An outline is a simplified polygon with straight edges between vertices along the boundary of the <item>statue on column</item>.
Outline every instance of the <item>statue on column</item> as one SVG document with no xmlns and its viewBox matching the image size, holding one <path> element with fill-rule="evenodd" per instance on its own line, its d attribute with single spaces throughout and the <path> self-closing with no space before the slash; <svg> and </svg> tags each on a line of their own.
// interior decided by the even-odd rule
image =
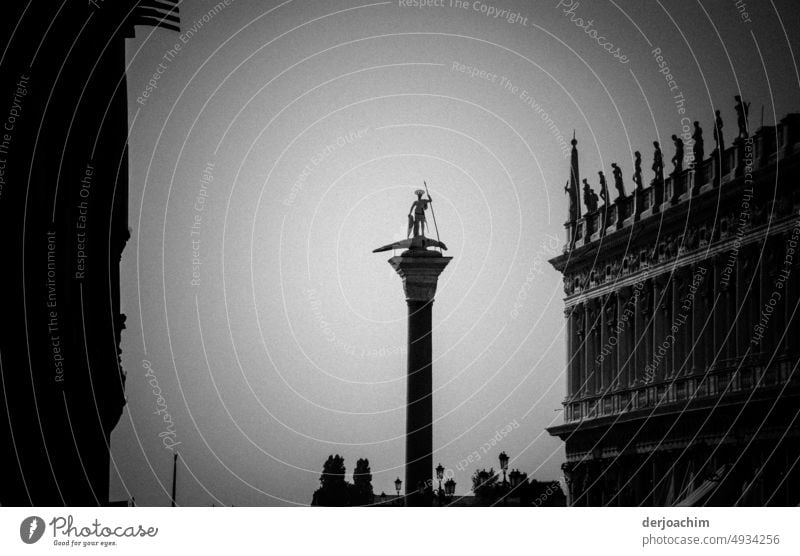
<svg viewBox="0 0 800 556">
<path fill-rule="evenodd" d="M 677 135 L 673 134 L 671 138 L 672 138 L 675 148 L 675 154 L 671 160 L 674 166 L 673 174 L 677 174 L 682 171 L 683 166 L 684 150 L 684 145 L 682 140 Z"/>
<path fill-rule="evenodd" d="M 584 203 L 587 209 L 587 212 L 595 212 L 598 208 L 598 197 L 597 195 L 590 186 L 585 178 L 582 180 L 583 184 L 583 195 Z"/>
<path fill-rule="evenodd" d="M 614 183 L 616 189 L 618 194 L 617 201 L 622 201 L 626 196 L 623 182 L 622 171 L 616 163 L 612 163 Z"/>
<path fill-rule="evenodd" d="M 737 121 L 739 132 L 739 138 L 746 138 L 749 136 L 748 127 L 748 121 L 750 102 L 744 103 L 740 96 L 736 94 L 735 99 L 736 103 L 735 108 L 737 115 Z"/>
<path fill-rule="evenodd" d="M 603 172 L 599 170 L 600 190 L 600 197 L 603 201 L 604 205 L 604 209 L 607 209 L 609 204 L 609 196 L 606 179 Z"/>
<path fill-rule="evenodd" d="M 694 160 L 693 164 L 695 167 L 702 163 L 704 155 L 704 147 L 703 132 L 698 121 L 694 121 L 694 131 L 692 137 L 694 142 L 693 147 L 693 154 Z"/>
<path fill-rule="evenodd" d="M 654 182 L 663 182 L 664 180 L 663 172 L 664 168 L 662 151 L 661 151 L 659 141 L 653 141 L 654 151 L 652 169 L 655 174 Z"/>
<path fill-rule="evenodd" d="M 403 248 L 407 248 L 416 253 L 424 251 L 429 247 L 439 247 L 440 249 L 447 250 L 447 248 L 443 242 L 425 237 L 426 222 L 425 211 L 429 208 L 433 210 L 431 205 L 432 199 L 429 194 L 427 199 L 422 198 L 426 191 L 421 190 L 416 190 L 417 199 L 412 204 L 408 214 L 408 230 L 406 239 L 377 248 L 372 252 L 380 252 Z M 413 238 L 411 236 L 413 230 Z"/>
<path fill-rule="evenodd" d="M 425 212 L 428 208 L 429 203 L 433 203 L 431 198 L 425 199 L 421 198 L 426 193 L 422 190 L 416 190 L 417 199 L 411 205 L 408 216 L 409 223 L 408 228 L 407 237 L 410 237 L 413 229 L 413 236 L 416 237 L 425 235 L 424 233 L 426 225 Z"/>
<path fill-rule="evenodd" d="M 716 110 L 715 113 L 714 138 L 716 144 L 716 148 L 719 153 L 724 152 L 724 142 L 722 130 L 723 126 L 723 121 L 721 117 L 720 110 Z"/>
<path fill-rule="evenodd" d="M 635 170 L 632 178 L 634 182 L 635 186 L 635 190 L 638 192 L 643 189 L 642 176 L 642 167 L 641 169 L 642 161 L 641 154 L 639 151 L 635 151 L 634 155 L 635 157 Z"/>
</svg>

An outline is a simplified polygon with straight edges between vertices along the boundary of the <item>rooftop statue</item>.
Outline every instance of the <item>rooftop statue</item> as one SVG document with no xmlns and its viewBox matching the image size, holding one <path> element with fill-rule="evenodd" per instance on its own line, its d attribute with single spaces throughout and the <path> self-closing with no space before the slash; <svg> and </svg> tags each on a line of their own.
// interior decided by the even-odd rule
<svg viewBox="0 0 800 556">
<path fill-rule="evenodd" d="M 663 157 L 659 142 L 657 141 L 653 141 L 654 151 L 652 169 L 655 174 L 654 182 L 663 182 L 663 171 L 664 167 L 663 162 Z"/>
<path fill-rule="evenodd" d="M 724 141 L 722 131 L 723 125 L 723 121 L 721 117 L 720 110 L 716 110 L 715 113 L 714 138 L 716 144 L 716 148 L 718 152 L 724 151 Z"/>
<path fill-rule="evenodd" d="M 599 170 L 600 192 L 600 197 L 603 201 L 604 205 L 604 209 L 607 209 L 610 202 L 610 199 L 605 176 L 603 172 Z"/>
<path fill-rule="evenodd" d="M 696 166 L 702 162 L 704 157 L 704 145 L 703 132 L 698 121 L 694 121 L 694 131 L 692 136 L 693 142 L 693 165 Z"/>
<path fill-rule="evenodd" d="M 673 133 L 672 138 L 675 148 L 675 154 L 671 160 L 674 166 L 673 174 L 677 174 L 681 172 L 683 168 L 684 148 L 684 144 L 681 138 L 674 134 Z"/>
<path fill-rule="evenodd" d="M 616 163 L 612 163 L 611 165 L 613 169 L 614 184 L 618 194 L 617 200 L 622 201 L 626 196 L 623 180 L 622 171 L 620 167 Z"/>
<path fill-rule="evenodd" d="M 416 190 L 417 199 L 412 204 L 408 214 L 408 225 L 407 238 L 403 240 L 386 245 L 373 250 L 374 253 L 398 249 L 408 249 L 415 253 L 409 253 L 416 255 L 426 252 L 432 254 L 439 254 L 432 251 L 428 252 L 427 247 L 439 247 L 440 249 L 447 250 L 445 244 L 437 240 L 434 240 L 425 236 L 425 230 L 427 226 L 425 211 L 429 209 L 433 212 L 432 199 L 428 192 L 428 199 L 424 199 L 425 190 Z"/>
<path fill-rule="evenodd" d="M 583 181 L 583 187 L 584 203 L 586 206 L 588 212 L 595 212 L 598 208 L 598 196 L 590 186 L 585 178 Z"/>
<path fill-rule="evenodd" d="M 633 177 L 633 180 L 635 184 L 635 190 L 640 191 L 643 189 L 642 172 L 641 166 L 642 162 L 641 153 L 638 151 L 635 152 L 635 169 Z"/>
<path fill-rule="evenodd" d="M 569 210 L 570 220 L 576 220 L 577 214 L 578 192 L 574 190 L 570 187 L 570 183 L 568 180 L 565 185 L 564 190 L 569 196 Z"/>
<path fill-rule="evenodd" d="M 744 102 L 738 94 L 734 97 L 736 102 L 735 107 L 737 115 L 737 123 L 739 131 L 739 138 L 746 138 L 749 136 L 748 121 L 750 102 Z"/>
</svg>

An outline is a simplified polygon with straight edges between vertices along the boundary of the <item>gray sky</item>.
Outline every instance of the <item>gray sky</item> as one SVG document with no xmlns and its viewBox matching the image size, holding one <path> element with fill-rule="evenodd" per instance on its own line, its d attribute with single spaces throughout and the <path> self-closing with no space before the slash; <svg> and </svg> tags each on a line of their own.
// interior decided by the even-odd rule
<svg viewBox="0 0 800 556">
<path fill-rule="evenodd" d="M 681 118 L 699 119 L 706 132 L 706 153 L 713 148 L 711 128 L 714 107 L 722 110 L 728 142 L 735 131 L 734 93 L 752 102 L 751 124 L 766 123 L 800 108 L 797 73 L 789 48 L 796 48 L 796 30 L 800 20 L 790 1 L 750 3 L 749 22 L 742 19 L 733 2 L 611 2 L 586 0 L 579 3 L 493 1 L 419 8 L 351 0 L 266 2 L 236 0 L 213 12 L 214 2 L 187 1 L 180 7 L 184 35 L 142 28 L 129 44 L 129 69 L 132 238 L 123 257 L 123 302 L 128 321 L 123 340 L 128 406 L 113 436 L 112 499 L 132 495 L 143 505 L 168 505 L 172 452 L 164 443 L 180 442 L 179 503 L 186 504 L 284 505 L 310 503 L 324 461 L 331 452 L 344 455 L 349 474 L 360 456 L 370 459 L 375 491 L 392 493 L 404 459 L 406 309 L 400 280 L 375 247 L 405 237 L 406 212 L 423 180 L 431 187 L 439 230 L 454 259 L 441 278 L 434 310 L 434 460 L 453 470 L 458 492 L 466 493 L 475 468 L 497 466 L 497 454 L 505 449 L 515 466 L 541 480 L 559 478 L 564 449 L 543 430 L 560 421 L 565 388 L 562 283 L 546 262 L 563 248 L 567 200 L 562 189 L 569 172 L 563 148 L 576 129 L 583 176 L 596 185 L 598 171 L 618 161 L 630 185 L 633 151 L 639 149 L 649 170 L 653 139 L 663 140 L 666 159 L 673 155 L 668 136 L 681 130 Z M 652 52 L 659 47 L 674 79 L 672 92 Z M 510 17 L 492 17 L 497 10 L 509 10 Z M 685 98 L 683 115 L 674 96 Z"/>
</svg>

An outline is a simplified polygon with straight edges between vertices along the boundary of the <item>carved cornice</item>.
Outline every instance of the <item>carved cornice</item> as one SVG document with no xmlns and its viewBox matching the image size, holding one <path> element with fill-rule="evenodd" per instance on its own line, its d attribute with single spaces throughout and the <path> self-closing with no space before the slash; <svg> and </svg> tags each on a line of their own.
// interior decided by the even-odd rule
<svg viewBox="0 0 800 556">
<path fill-rule="evenodd" d="M 735 234 L 730 234 L 727 238 L 679 255 L 674 258 L 660 263 L 643 265 L 640 269 L 622 276 L 617 275 L 617 279 L 604 282 L 594 286 L 590 286 L 565 297 L 565 302 L 567 307 L 593 299 L 625 287 L 629 287 L 647 279 L 651 279 L 668 272 L 674 272 L 698 264 L 709 264 L 711 258 L 725 254 L 738 241 L 740 250 L 747 245 L 764 241 L 767 235 L 773 237 L 790 231 L 796 223 L 798 215 L 794 214 L 783 218 L 778 222 L 769 223 L 750 230 L 745 234 L 737 238 Z"/>
</svg>

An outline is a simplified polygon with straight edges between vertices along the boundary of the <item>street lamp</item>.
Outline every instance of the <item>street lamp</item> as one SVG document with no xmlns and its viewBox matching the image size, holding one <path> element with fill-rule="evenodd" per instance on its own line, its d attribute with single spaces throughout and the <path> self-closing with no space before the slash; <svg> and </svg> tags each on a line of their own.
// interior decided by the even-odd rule
<svg viewBox="0 0 800 556">
<path fill-rule="evenodd" d="M 398 476 L 394 483 L 398 498 L 399 500 L 402 483 L 402 481 Z"/>
<path fill-rule="evenodd" d="M 506 474 L 508 467 L 509 458 L 504 451 L 500 453 L 499 458 L 500 467 L 503 472 L 503 483 L 507 483 Z"/>
<path fill-rule="evenodd" d="M 442 482 L 445 470 L 441 463 L 435 468 L 436 474 L 436 476 L 439 483 L 439 490 L 442 490 Z"/>
</svg>

